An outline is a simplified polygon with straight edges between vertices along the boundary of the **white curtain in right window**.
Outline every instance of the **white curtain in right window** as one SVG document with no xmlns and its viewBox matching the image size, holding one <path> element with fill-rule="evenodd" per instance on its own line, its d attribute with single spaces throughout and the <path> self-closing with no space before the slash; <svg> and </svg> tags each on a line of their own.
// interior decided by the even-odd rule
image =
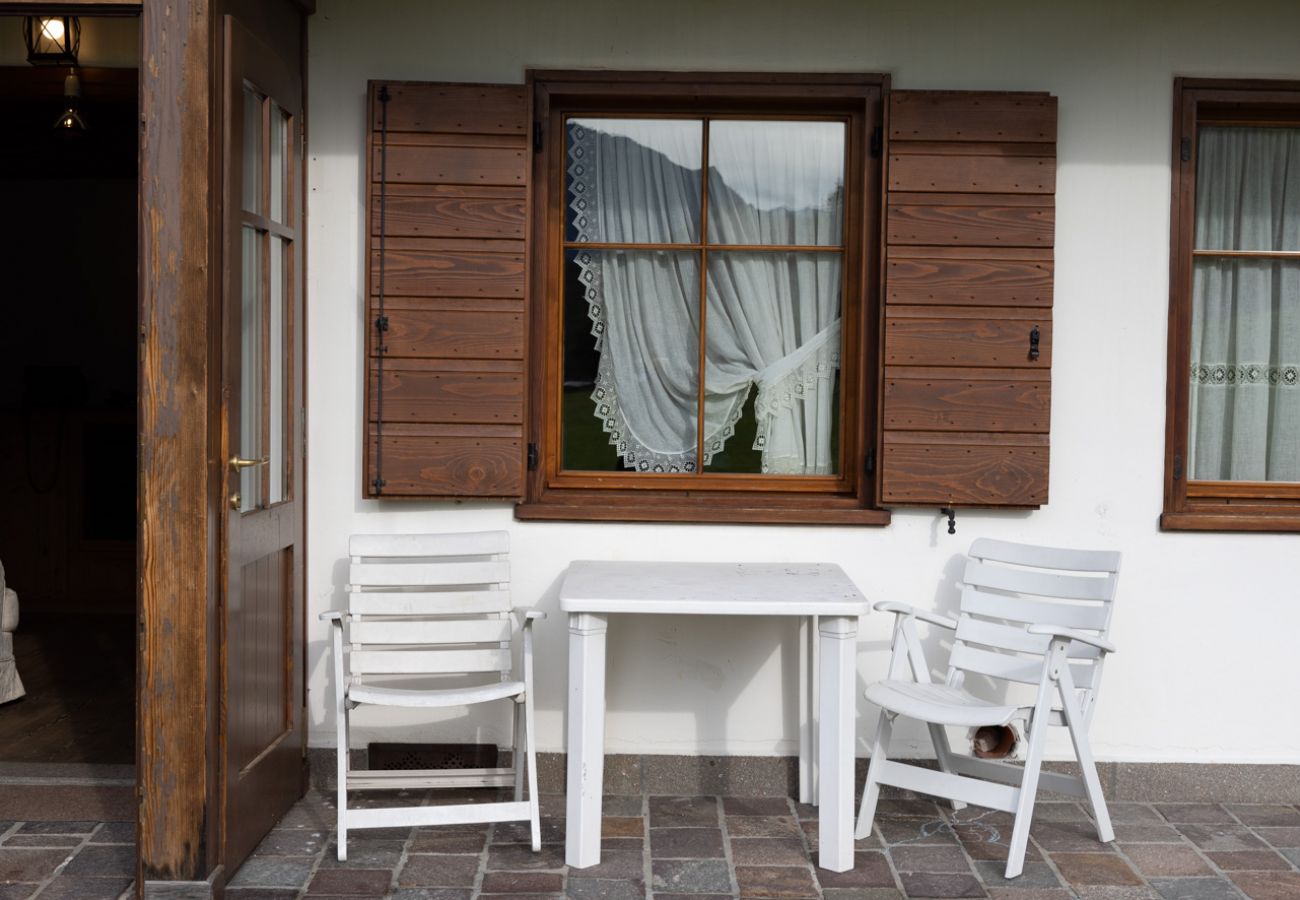
<svg viewBox="0 0 1300 900">
<path fill-rule="evenodd" d="M 1194 257 L 1188 475 L 1193 480 L 1300 482 L 1300 258 L 1218 255 L 1223 251 L 1300 252 L 1300 128 L 1209 126 L 1199 129 L 1194 248 L 1201 252 Z"/>
</svg>

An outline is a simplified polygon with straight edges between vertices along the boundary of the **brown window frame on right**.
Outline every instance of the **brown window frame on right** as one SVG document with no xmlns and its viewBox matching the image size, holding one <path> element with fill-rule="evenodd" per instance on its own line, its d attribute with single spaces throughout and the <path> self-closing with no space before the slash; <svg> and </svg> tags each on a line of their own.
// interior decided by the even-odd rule
<svg viewBox="0 0 1300 900">
<path fill-rule="evenodd" d="M 1180 78 L 1175 80 L 1172 173 L 1170 297 L 1164 502 L 1161 528 L 1171 530 L 1300 532 L 1300 482 L 1191 480 L 1189 460 L 1193 307 L 1194 234 L 1197 184 L 1198 127 L 1205 125 L 1228 124 L 1300 127 L 1300 81 L 1233 80 Z M 1203 251 L 1221 255 L 1300 260 L 1300 251 Z"/>
</svg>

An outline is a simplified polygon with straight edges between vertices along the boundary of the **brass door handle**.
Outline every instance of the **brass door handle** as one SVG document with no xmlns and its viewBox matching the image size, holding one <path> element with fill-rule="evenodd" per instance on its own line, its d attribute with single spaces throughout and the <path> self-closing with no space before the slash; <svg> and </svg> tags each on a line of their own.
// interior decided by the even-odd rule
<svg viewBox="0 0 1300 900">
<path fill-rule="evenodd" d="M 232 456 L 228 463 L 232 469 L 239 470 L 255 466 L 269 464 L 270 460 L 269 456 L 258 459 L 249 459 Z"/>
</svg>

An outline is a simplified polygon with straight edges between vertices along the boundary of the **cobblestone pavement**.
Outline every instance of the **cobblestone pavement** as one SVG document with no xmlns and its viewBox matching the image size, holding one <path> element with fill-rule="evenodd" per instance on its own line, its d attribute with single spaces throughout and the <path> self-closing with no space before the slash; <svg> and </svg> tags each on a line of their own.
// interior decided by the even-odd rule
<svg viewBox="0 0 1300 900">
<path fill-rule="evenodd" d="M 315 791 L 295 806 L 232 879 L 225 895 L 232 900 L 293 900 L 318 897 L 435 900 L 499 897 L 642 898 L 708 900 L 725 897 L 782 898 L 1002 898 L 1006 900 L 1064 900 L 1068 898 L 1182 900 L 1297 900 L 1300 896 L 1300 807 L 1199 803 L 1115 803 L 1111 808 L 1118 840 L 1099 845 L 1084 810 L 1074 802 L 1039 802 L 1024 874 L 1009 884 L 1001 878 L 1012 821 L 1007 814 L 972 808 L 957 813 L 924 799 L 883 799 L 875 833 L 858 844 L 857 863 L 850 873 L 828 873 L 813 866 L 817 837 L 815 810 L 784 798 L 606 796 L 602 864 L 571 871 L 563 865 L 564 804 L 562 795 L 543 795 L 543 851 L 530 852 L 526 823 L 355 831 L 349 837 L 349 861 L 335 860 L 332 797 Z M 125 823 L 67 822 L 0 822 L 0 900 L 101 900 L 130 896 L 133 828 Z"/>
</svg>

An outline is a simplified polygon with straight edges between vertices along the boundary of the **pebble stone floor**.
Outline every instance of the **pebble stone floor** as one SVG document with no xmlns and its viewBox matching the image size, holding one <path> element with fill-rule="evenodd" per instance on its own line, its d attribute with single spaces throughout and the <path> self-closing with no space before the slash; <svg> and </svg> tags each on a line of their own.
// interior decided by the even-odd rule
<svg viewBox="0 0 1300 900">
<path fill-rule="evenodd" d="M 1011 823 L 1009 815 L 970 807 L 960 812 L 922 799 L 883 799 L 873 836 L 859 842 L 855 869 L 839 875 L 814 868 L 817 833 L 815 810 L 785 798 L 610 796 L 605 798 L 602 863 L 586 870 L 569 870 L 563 865 L 564 797 L 543 795 L 543 849 L 532 854 L 525 824 L 384 829 L 352 833 L 347 863 L 335 860 L 332 797 L 315 791 L 298 803 L 231 880 L 225 896 L 231 900 L 296 900 L 300 898 L 389 898 L 393 900 L 465 900 L 476 897 L 701 900 L 728 897 L 777 898 L 1002 898 L 1006 900 L 1105 898 L 1300 900 L 1300 807 L 1281 805 L 1115 803 L 1111 808 L 1118 840 L 1100 845 L 1082 807 L 1073 802 L 1039 802 L 1024 874 L 1009 884 L 1001 878 Z M 109 900 L 132 896 L 133 827 L 127 822 L 0 822 L 0 900 Z"/>
</svg>

